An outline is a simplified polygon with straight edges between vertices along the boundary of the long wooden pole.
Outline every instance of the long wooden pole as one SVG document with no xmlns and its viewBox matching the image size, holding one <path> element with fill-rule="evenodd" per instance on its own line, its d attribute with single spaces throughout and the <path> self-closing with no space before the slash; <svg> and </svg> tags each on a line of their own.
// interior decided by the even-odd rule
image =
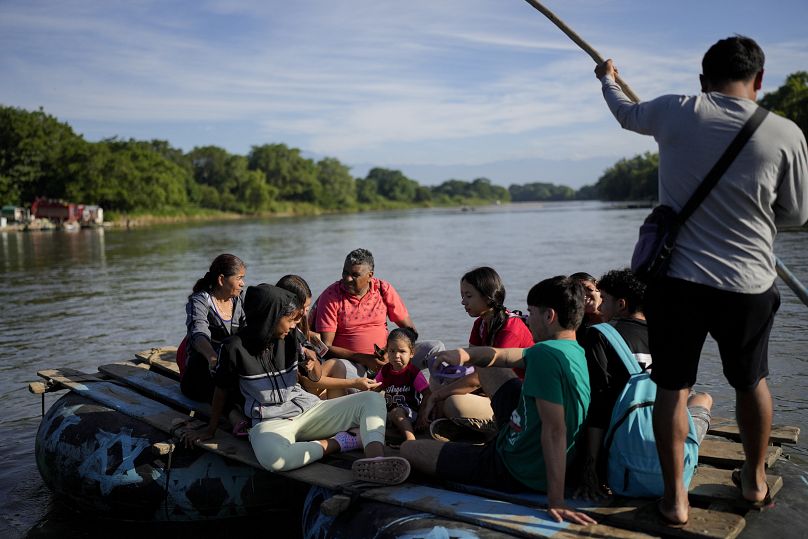
<svg viewBox="0 0 808 539">
<path fill-rule="evenodd" d="M 552 22 L 574 42 L 587 53 L 594 60 L 596 64 L 600 64 L 604 62 L 604 58 L 593 48 L 553 13 L 539 2 L 535 0 L 526 0 L 530 5 L 543 14 Z M 620 86 L 624 93 L 635 103 L 639 103 L 640 99 L 618 75 L 615 80 Z"/>
<path fill-rule="evenodd" d="M 775 257 L 777 274 L 792 290 L 799 299 L 808 307 L 808 290 L 784 264 L 778 257 Z"/>
<path fill-rule="evenodd" d="M 604 59 L 601 55 L 561 20 L 551 11 L 536 0 L 526 0 L 527 3 L 543 14 L 594 60 L 598 64 L 604 63 Z M 778 257 L 775 257 L 776 269 L 778 275 L 792 290 L 799 299 L 808 307 L 808 288 L 798 280 L 794 274 L 788 269 Z M 620 86 L 624 93 L 635 103 L 639 103 L 640 99 L 630 88 L 627 83 L 618 77 L 615 80 Z"/>
</svg>

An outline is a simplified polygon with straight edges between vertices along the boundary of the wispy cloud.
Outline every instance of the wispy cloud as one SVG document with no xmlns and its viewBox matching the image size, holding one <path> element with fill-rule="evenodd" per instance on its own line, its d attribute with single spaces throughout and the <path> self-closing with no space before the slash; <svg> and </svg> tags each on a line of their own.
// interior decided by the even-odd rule
<svg viewBox="0 0 808 539">
<path fill-rule="evenodd" d="M 33 2 L 10 0 L 0 3 L 0 103 L 45 110 L 79 128 L 92 125 L 95 133 L 126 136 L 128 132 L 147 133 L 187 149 L 197 144 L 217 144 L 242 152 L 252 144 L 293 141 L 305 150 L 356 162 L 471 163 L 538 157 L 578 160 L 594 156 L 629 155 L 653 146 L 651 141 L 620 132 L 601 100 L 591 60 L 555 28 L 524 3 L 475 0 L 415 1 L 404 5 L 361 0 L 327 3 L 318 1 L 208 0 L 183 7 L 158 1 Z M 577 28 L 616 59 L 624 77 L 641 97 L 695 92 L 704 37 L 692 38 L 687 27 L 644 22 L 664 7 L 626 0 L 590 1 L 555 7 L 573 19 Z M 768 52 L 767 79 L 778 85 L 789 72 L 808 67 L 808 39 L 797 20 L 804 20 L 808 8 L 798 3 L 791 18 L 760 40 Z M 703 6 L 702 16 L 742 17 L 747 0 L 733 12 L 724 2 Z M 238 138 L 216 141 L 217 125 L 243 125 Z"/>
</svg>

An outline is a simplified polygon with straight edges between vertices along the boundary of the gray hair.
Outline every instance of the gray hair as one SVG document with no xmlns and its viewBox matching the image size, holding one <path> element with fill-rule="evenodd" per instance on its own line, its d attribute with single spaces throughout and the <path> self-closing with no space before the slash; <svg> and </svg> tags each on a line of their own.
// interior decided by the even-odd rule
<svg viewBox="0 0 808 539">
<path fill-rule="evenodd" d="M 349 266 L 366 265 L 370 268 L 370 271 L 374 271 L 374 259 L 371 252 L 361 247 L 350 252 L 346 257 L 345 261 Z"/>
</svg>

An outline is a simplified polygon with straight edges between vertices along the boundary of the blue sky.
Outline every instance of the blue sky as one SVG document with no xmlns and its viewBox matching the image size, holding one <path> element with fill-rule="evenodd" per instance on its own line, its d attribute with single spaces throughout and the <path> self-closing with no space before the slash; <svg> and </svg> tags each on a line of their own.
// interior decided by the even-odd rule
<svg viewBox="0 0 808 539">
<path fill-rule="evenodd" d="M 501 184 L 543 181 L 577 186 L 593 182 L 614 161 L 656 148 L 652 139 L 622 131 L 608 113 L 592 73 L 593 61 L 538 12 L 522 0 L 434 0 L 424 1 L 206 0 L 179 2 L 164 0 L 0 0 L 0 104 L 30 109 L 42 107 L 92 141 L 107 137 L 165 140 L 186 151 L 200 145 L 216 145 L 246 155 L 252 145 L 281 142 L 301 149 L 310 157 L 333 156 L 352 166 L 353 175 L 363 176 L 372 165 L 397 168 L 424 184 L 486 176 Z M 716 40 L 739 32 L 757 39 L 768 55 L 763 90 L 775 90 L 790 72 L 808 69 L 808 1 L 721 0 L 664 2 L 650 0 L 547 0 L 543 2 L 605 57 L 614 57 L 623 77 L 640 97 L 697 92 L 701 55 Z"/>
</svg>

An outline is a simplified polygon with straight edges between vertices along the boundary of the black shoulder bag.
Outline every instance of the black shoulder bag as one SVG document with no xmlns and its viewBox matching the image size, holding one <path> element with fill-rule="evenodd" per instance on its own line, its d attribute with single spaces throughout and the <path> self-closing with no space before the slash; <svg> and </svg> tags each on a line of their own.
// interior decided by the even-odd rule
<svg viewBox="0 0 808 539">
<path fill-rule="evenodd" d="M 723 175 L 768 113 L 763 107 L 758 107 L 754 114 L 750 117 L 679 213 L 668 205 L 658 205 L 645 220 L 639 231 L 639 237 L 634 249 L 631 262 L 631 269 L 640 280 L 648 282 L 658 279 L 666 275 L 672 254 L 680 228 L 706 197 Z"/>
</svg>

